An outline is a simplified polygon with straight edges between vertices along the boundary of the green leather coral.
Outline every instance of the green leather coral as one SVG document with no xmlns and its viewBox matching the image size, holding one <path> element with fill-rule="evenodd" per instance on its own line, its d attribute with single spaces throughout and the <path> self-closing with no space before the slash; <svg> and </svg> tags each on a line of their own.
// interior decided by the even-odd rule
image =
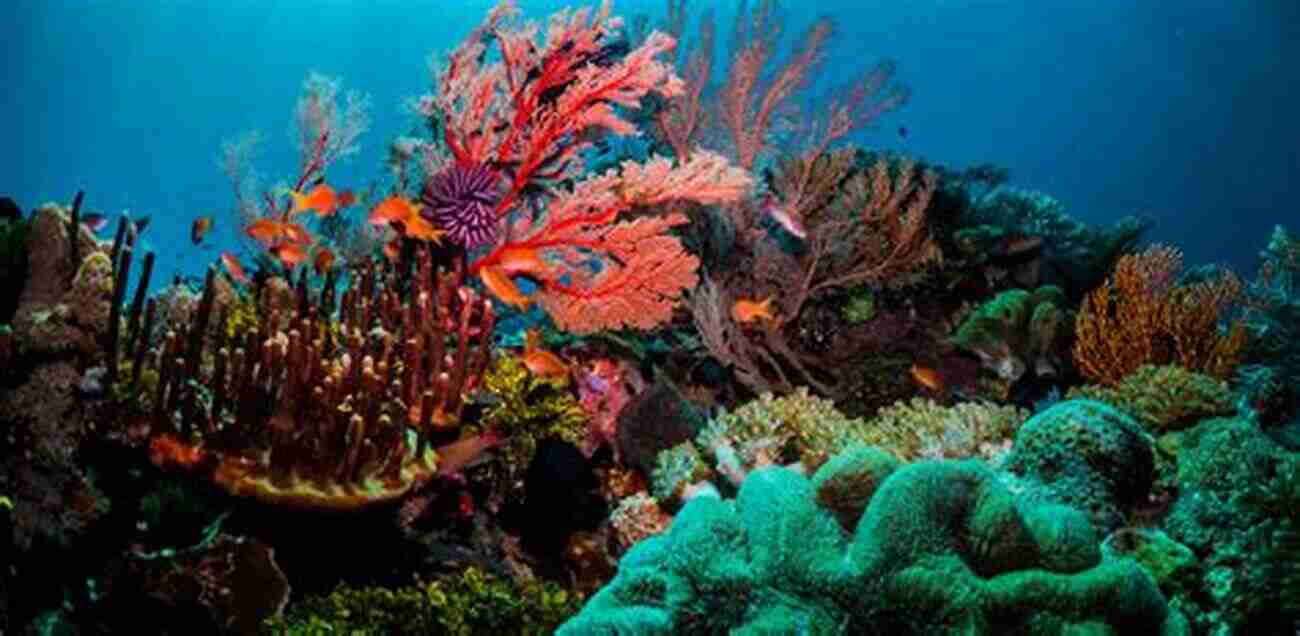
<svg viewBox="0 0 1300 636">
<path fill-rule="evenodd" d="M 951 339 L 954 344 L 977 355 L 985 367 L 993 371 L 1006 381 L 1016 382 L 1028 371 L 1039 377 L 1054 377 L 1062 373 L 1060 352 L 1067 350 L 1065 345 L 1071 322 L 1064 293 L 1056 286 L 1042 286 L 1032 292 L 1020 289 L 1004 291 L 979 307 L 965 319 Z"/>
</svg>

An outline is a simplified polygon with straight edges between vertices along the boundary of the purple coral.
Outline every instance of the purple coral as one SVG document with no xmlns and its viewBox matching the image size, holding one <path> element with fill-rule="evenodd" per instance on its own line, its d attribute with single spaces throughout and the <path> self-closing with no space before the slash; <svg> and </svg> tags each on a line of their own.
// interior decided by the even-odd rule
<svg viewBox="0 0 1300 636">
<path fill-rule="evenodd" d="M 430 178 L 423 192 L 422 200 L 427 208 L 426 215 L 437 225 L 446 232 L 450 240 L 471 249 L 490 244 L 497 238 L 497 220 L 495 210 L 501 198 L 497 175 L 489 168 L 481 164 L 470 166 L 452 165 Z"/>
</svg>

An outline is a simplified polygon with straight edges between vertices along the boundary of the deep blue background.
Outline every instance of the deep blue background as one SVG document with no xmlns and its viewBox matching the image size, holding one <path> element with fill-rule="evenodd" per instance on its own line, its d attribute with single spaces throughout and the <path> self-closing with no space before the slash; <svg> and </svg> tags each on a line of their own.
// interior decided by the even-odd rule
<svg viewBox="0 0 1300 636">
<path fill-rule="evenodd" d="M 1300 4 L 1291 0 L 1086 1 L 842 0 L 789 11 L 791 38 L 817 14 L 838 18 L 839 32 L 823 76 L 845 78 L 879 56 L 898 60 L 900 78 L 914 89 L 911 103 L 861 140 L 869 145 L 902 148 L 930 160 L 959 165 L 993 162 L 1010 168 L 1014 183 L 1049 192 L 1085 221 L 1104 223 L 1135 211 L 1157 220 L 1153 238 L 1182 245 L 1191 260 L 1227 262 L 1249 272 L 1272 224 L 1283 222 L 1300 229 L 1296 112 L 1300 114 Z M 378 173 L 389 139 L 415 124 L 400 104 L 428 87 L 427 56 L 451 49 L 491 4 L 486 0 L 453 3 L 436 0 L 211 0 L 8 0 L 1 9 L 4 90 L 0 95 L 0 190 L 27 208 L 86 189 L 88 207 L 114 213 L 124 208 L 155 217 L 149 236 L 163 266 L 197 274 L 215 251 L 196 258 L 185 239 L 193 215 L 217 212 L 219 242 L 229 242 L 231 190 L 214 163 L 222 140 L 252 128 L 266 134 L 259 169 L 270 181 L 289 177 L 297 161 L 287 130 L 301 80 L 315 69 L 372 95 L 374 125 L 358 157 L 330 175 L 333 183 L 365 183 Z M 624 0 L 614 7 L 620 15 L 663 11 L 661 0 Z M 565 2 L 521 0 L 526 14 L 540 18 Z M 905 140 L 894 132 L 901 123 L 910 130 Z"/>
</svg>

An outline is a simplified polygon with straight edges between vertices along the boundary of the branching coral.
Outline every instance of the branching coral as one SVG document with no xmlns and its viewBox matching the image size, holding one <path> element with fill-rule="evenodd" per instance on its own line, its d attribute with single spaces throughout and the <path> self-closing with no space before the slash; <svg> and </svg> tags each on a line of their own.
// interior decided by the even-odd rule
<svg viewBox="0 0 1300 636">
<path fill-rule="evenodd" d="M 860 441 L 887 451 L 904 461 L 923 459 L 955 459 L 978 458 L 996 462 L 1008 451 L 1017 430 L 1030 415 L 1026 410 L 1013 406 L 966 402 L 951 406 L 944 406 L 928 399 L 917 398 L 884 408 L 864 426 Z"/>
<path fill-rule="evenodd" d="M 1248 334 L 1242 321 L 1234 321 L 1224 334 L 1220 332 L 1220 321 L 1240 295 L 1242 287 L 1238 278 L 1228 272 L 1204 281 L 1182 284 L 1175 280 L 1182 266 L 1182 254 L 1174 248 L 1155 246 L 1139 254 L 1121 257 L 1107 282 L 1086 297 L 1075 321 L 1076 340 L 1073 351 L 1076 365 L 1085 376 L 1103 384 L 1114 385 L 1143 365 L 1177 363 L 1191 370 L 1222 378 L 1228 377 L 1241 361 Z"/>
<path fill-rule="evenodd" d="M 609 2 L 597 10 L 562 11 L 550 19 L 543 41 L 537 42 L 538 26 L 509 24 L 514 6 L 503 1 L 453 54 L 435 80 L 436 93 L 421 101 L 424 112 L 441 132 L 449 157 L 426 145 L 426 165 L 486 170 L 500 183 L 493 212 L 504 230 L 470 269 L 501 289 L 512 276 L 526 275 L 540 284 L 540 304 L 566 330 L 581 332 L 623 327 L 649 328 L 667 320 L 683 290 L 695 286 L 697 262 L 667 230 L 687 220 L 680 212 L 620 219 L 633 210 L 652 210 L 674 202 L 719 203 L 735 201 L 747 191 L 750 178 L 718 156 L 701 152 L 674 162 L 660 158 L 643 163 L 624 162 L 620 168 L 583 179 L 579 154 L 588 144 L 580 141 L 602 133 L 630 135 L 637 131 L 616 109 L 635 109 L 647 94 L 671 97 L 682 93 L 682 83 L 658 57 L 674 48 L 673 38 L 657 32 L 618 60 L 611 47 L 622 20 L 609 16 Z M 500 50 L 499 62 L 485 63 L 485 53 L 491 44 Z M 557 185 L 566 180 L 578 181 L 570 188 Z"/>
<path fill-rule="evenodd" d="M 861 419 L 845 417 L 830 401 L 811 395 L 805 387 L 791 394 L 780 397 L 767 393 L 731 412 L 724 412 L 713 419 L 693 440 L 661 452 L 653 476 L 653 490 L 657 497 L 667 500 L 683 495 L 687 487 L 712 474 L 719 474 L 734 487 L 739 485 L 751 470 L 768 465 L 798 465 L 807 472 L 814 471 L 833 454 L 870 436 L 869 429 Z"/>
<path fill-rule="evenodd" d="M 739 380 L 754 390 L 787 392 L 799 385 L 808 385 L 821 394 L 835 397 L 839 391 L 833 368 L 841 365 L 814 351 L 802 350 L 794 340 L 806 307 L 820 294 L 865 285 L 876 288 L 905 285 L 915 273 L 940 260 L 939 249 L 930 236 L 926 212 L 936 187 L 936 174 L 920 170 L 907 158 L 896 162 L 882 158 L 860 169 L 833 159 L 816 170 L 833 170 L 839 177 L 815 179 L 829 190 L 809 200 L 826 203 L 806 214 L 806 246 L 793 253 L 758 235 L 740 246 L 753 250 L 746 260 L 729 270 L 713 273 L 692 296 L 691 306 L 696 327 L 711 353 L 734 371 Z M 772 297 L 776 308 L 774 319 L 754 330 L 731 320 L 730 307 L 740 298 L 763 299 Z M 831 347 L 838 356 L 848 353 L 842 348 Z"/>
<path fill-rule="evenodd" d="M 1044 286 L 1032 292 L 1017 289 L 1004 292 L 982 305 L 966 318 L 953 336 L 953 342 L 962 348 L 974 352 L 985 367 L 994 370 L 1004 381 L 1017 382 L 1029 370 L 1036 377 L 1057 377 L 1062 374 L 1060 354 L 1066 349 L 1071 323 L 1065 297 L 1058 287 Z"/>
</svg>

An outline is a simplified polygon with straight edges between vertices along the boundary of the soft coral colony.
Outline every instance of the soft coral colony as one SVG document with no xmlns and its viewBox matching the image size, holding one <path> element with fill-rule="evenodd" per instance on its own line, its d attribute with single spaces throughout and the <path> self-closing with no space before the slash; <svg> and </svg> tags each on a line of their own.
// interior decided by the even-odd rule
<svg viewBox="0 0 1300 636">
<path fill-rule="evenodd" d="M 101 552 L 125 558 L 106 575 L 89 559 L 85 576 L 107 584 L 70 605 L 136 607 L 132 589 L 169 607 L 201 606 L 225 631 L 297 633 L 541 633 L 563 625 L 561 633 L 923 633 L 959 629 L 972 633 L 1209 633 L 1226 626 L 1295 618 L 1296 572 L 1265 564 L 1295 556 L 1299 462 L 1279 428 L 1295 411 L 1296 358 L 1285 345 L 1295 311 L 1296 239 L 1279 227 L 1251 286 L 1224 271 L 1182 272 L 1181 253 L 1163 245 L 1136 251 L 1140 222 L 1097 231 L 1069 218 L 1050 197 L 1003 187 L 994 169 L 955 172 L 902 156 L 851 149 L 844 142 L 908 99 L 889 62 L 876 65 L 820 103 L 807 95 L 834 33 L 830 20 L 817 20 L 786 56 L 780 53 L 782 16 L 774 2 L 740 3 L 730 42 L 735 51 L 716 82 L 712 13 L 689 38 L 686 0 L 669 0 L 665 31 L 625 27 L 606 4 L 555 13 L 543 24 L 523 21 L 513 3 L 501 2 L 433 72 L 433 92 L 413 102 L 429 135 L 393 143 L 391 181 L 356 193 L 331 179 L 336 162 L 356 152 L 369 123 L 368 99 L 317 73 L 308 77 L 294 114 L 301 161 L 284 184 L 260 190 L 250 164 L 255 135 L 225 145 L 220 165 L 231 181 L 250 277 L 237 253 L 225 252 L 198 285 L 175 284 L 150 297 L 155 261 L 126 217 L 106 244 L 79 223 L 82 197 L 0 228 L 24 261 L 22 295 L 0 345 L 6 387 L 0 419 L 14 426 L 1 483 L 27 565 L 96 529 Z M 348 571 L 333 534 L 319 542 L 282 526 L 349 533 L 370 572 Z M 435 581 L 391 591 L 363 586 L 397 581 L 382 569 L 418 575 L 445 570 Z M 183 543 L 133 516 L 131 497 L 163 529 L 194 525 Z M 165 485 L 143 488 L 116 474 L 130 461 Z M 1261 553 L 1256 576 L 1237 574 L 1243 545 Z M 126 460 L 86 467 L 107 445 Z M 292 584 L 314 593 L 285 609 Z"/>
</svg>

